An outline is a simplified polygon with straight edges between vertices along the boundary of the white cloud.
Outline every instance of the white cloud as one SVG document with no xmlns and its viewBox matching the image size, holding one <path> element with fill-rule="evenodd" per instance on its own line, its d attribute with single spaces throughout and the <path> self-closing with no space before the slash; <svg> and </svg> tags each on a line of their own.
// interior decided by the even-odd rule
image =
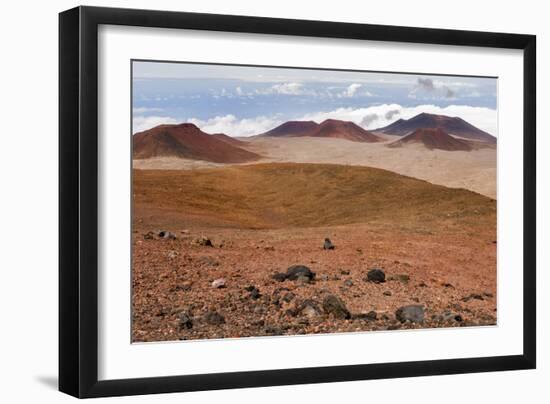
<svg viewBox="0 0 550 404">
<path fill-rule="evenodd" d="M 303 86 L 301 83 L 293 82 L 288 82 L 286 83 L 282 83 L 273 85 L 270 89 L 272 93 L 287 95 L 298 95 L 303 94 Z"/>
<path fill-rule="evenodd" d="M 352 83 L 354 84 L 349 85 L 346 90 L 342 93 L 341 92 L 340 96 L 345 97 L 352 97 L 356 94 L 357 90 L 363 85 L 356 83 Z"/>
<path fill-rule="evenodd" d="M 351 121 L 368 129 L 374 129 L 385 126 L 395 121 L 400 118 L 409 119 L 423 112 L 462 118 L 473 125 L 497 137 L 497 111 L 489 108 L 456 105 L 452 105 L 445 107 L 441 107 L 434 105 L 421 105 L 413 107 L 404 107 L 398 104 L 383 104 L 383 105 L 361 108 L 341 108 L 331 111 L 311 113 L 305 115 L 299 120 L 311 120 L 319 122 L 330 118 Z"/>
<path fill-rule="evenodd" d="M 175 124 L 179 122 L 175 119 L 170 117 L 162 116 L 133 116 L 133 133 L 137 133 L 154 127 L 163 124 Z"/>
<path fill-rule="evenodd" d="M 194 118 L 189 119 L 188 122 L 194 123 L 196 125 L 203 131 L 210 134 L 217 133 L 223 133 L 232 136 L 251 136 L 260 134 L 269 130 L 282 123 L 283 121 L 276 117 L 269 117 L 261 116 L 253 118 L 238 119 L 235 115 L 230 114 L 222 116 L 218 116 L 207 120 L 202 120 Z"/>
</svg>

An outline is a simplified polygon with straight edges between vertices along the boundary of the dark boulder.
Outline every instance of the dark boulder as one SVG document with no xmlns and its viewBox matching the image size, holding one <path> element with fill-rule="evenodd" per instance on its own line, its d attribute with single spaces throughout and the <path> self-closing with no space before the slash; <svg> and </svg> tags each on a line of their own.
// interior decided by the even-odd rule
<svg viewBox="0 0 550 404">
<path fill-rule="evenodd" d="M 209 311 L 204 315 L 204 319 L 208 324 L 213 325 L 220 325 L 225 323 L 225 318 L 220 314 L 216 311 Z"/>
<path fill-rule="evenodd" d="M 329 238 L 325 238 L 323 246 L 323 249 L 328 250 L 334 250 L 335 248 L 335 246 L 334 246 Z"/>
<path fill-rule="evenodd" d="M 260 292 L 258 288 L 254 286 L 249 286 L 244 289 L 249 292 L 250 292 L 250 298 L 254 299 L 255 300 L 260 298 L 261 296 Z"/>
<path fill-rule="evenodd" d="M 310 270 L 307 266 L 301 265 L 293 265 L 287 269 L 286 275 L 286 279 L 292 280 L 296 280 L 301 277 L 305 277 L 309 279 L 309 280 L 313 280 L 315 277 L 315 273 Z"/>
<path fill-rule="evenodd" d="M 395 315 L 398 320 L 403 323 L 409 321 L 415 323 L 423 323 L 424 319 L 424 305 L 409 305 L 401 307 L 396 311 Z"/>
<path fill-rule="evenodd" d="M 332 315 L 338 319 L 348 319 L 352 316 L 349 311 L 341 299 L 334 295 L 329 295 L 324 298 L 323 303 L 323 308 L 326 314 Z"/>
<path fill-rule="evenodd" d="M 380 269 L 374 268 L 376 269 L 372 269 L 367 273 L 367 277 L 366 280 L 370 282 L 380 283 L 385 282 L 385 272 Z"/>
<path fill-rule="evenodd" d="M 296 313 L 311 318 L 317 317 L 318 316 L 322 314 L 321 310 L 316 302 L 310 299 L 308 299 L 304 301 L 296 308 Z"/>
<path fill-rule="evenodd" d="M 191 329 L 193 326 L 193 322 L 192 317 L 189 313 L 183 312 L 179 314 L 179 323 L 180 329 Z"/>
<path fill-rule="evenodd" d="M 373 321 L 377 320 L 377 313 L 375 311 L 371 311 L 366 314 L 366 317 L 369 321 Z"/>
</svg>

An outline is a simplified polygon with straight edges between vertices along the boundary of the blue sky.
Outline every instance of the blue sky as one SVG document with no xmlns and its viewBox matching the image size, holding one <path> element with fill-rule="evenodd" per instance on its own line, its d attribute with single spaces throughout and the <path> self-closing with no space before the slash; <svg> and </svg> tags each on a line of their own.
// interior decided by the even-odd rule
<svg viewBox="0 0 550 404">
<path fill-rule="evenodd" d="M 421 112 L 429 112 L 461 117 L 496 136 L 497 80 L 493 78 L 473 78 L 469 77 L 298 69 L 133 61 L 133 133 L 164 123 L 193 122 L 209 133 L 222 132 L 232 136 L 248 136 L 261 133 L 289 120 L 314 120 L 319 122 L 328 118 L 351 120 L 367 129 L 372 129 L 386 125 L 400 118 L 407 119 Z"/>
</svg>

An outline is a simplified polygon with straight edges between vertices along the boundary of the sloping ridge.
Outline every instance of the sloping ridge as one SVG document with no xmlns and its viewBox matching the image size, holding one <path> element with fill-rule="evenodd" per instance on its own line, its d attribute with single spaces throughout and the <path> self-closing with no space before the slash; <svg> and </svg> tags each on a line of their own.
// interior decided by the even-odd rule
<svg viewBox="0 0 550 404">
<path fill-rule="evenodd" d="M 352 122 L 333 119 L 328 119 L 319 124 L 312 121 L 288 121 L 273 129 L 262 134 L 261 136 L 284 137 L 313 137 L 336 138 L 359 142 L 377 142 L 382 140 L 380 137 L 364 129 Z"/>
<path fill-rule="evenodd" d="M 217 139 L 238 147 L 243 145 L 247 142 L 245 142 L 222 133 L 218 133 L 209 135 Z"/>
<path fill-rule="evenodd" d="M 230 143 L 226 140 L 220 140 L 218 136 L 213 136 L 203 132 L 196 126 L 190 123 L 172 125 L 160 125 L 154 128 L 133 135 L 133 159 L 144 159 L 156 157 L 174 157 L 208 161 L 218 163 L 242 163 L 257 160 L 260 156 L 255 153 L 245 150 Z"/>
<path fill-rule="evenodd" d="M 388 145 L 390 147 L 401 147 L 410 144 L 422 144 L 430 150 L 437 149 L 448 151 L 470 151 L 473 149 L 469 142 L 464 140 L 458 139 L 451 136 L 443 130 L 438 128 L 421 128 L 406 136 Z"/>
<path fill-rule="evenodd" d="M 401 119 L 385 127 L 376 129 L 375 132 L 380 132 L 391 135 L 400 136 L 405 136 L 419 129 L 424 128 L 434 129 L 439 128 L 452 135 L 468 139 L 483 141 L 489 143 L 496 143 L 496 138 L 490 134 L 472 125 L 461 118 L 435 114 L 421 113 L 407 120 Z"/>
</svg>

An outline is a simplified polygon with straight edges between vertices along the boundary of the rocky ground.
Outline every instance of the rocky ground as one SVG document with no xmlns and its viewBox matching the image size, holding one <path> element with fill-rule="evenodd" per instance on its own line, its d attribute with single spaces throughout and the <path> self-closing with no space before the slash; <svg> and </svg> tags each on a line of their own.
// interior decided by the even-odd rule
<svg viewBox="0 0 550 404">
<path fill-rule="evenodd" d="M 427 230 L 372 223 L 310 228 L 255 230 L 192 226 L 185 228 L 171 228 L 168 221 L 161 229 L 141 218 L 134 221 L 133 240 L 133 312 L 132 335 L 134 342 L 347 332 L 420 328 L 495 325 L 497 320 L 496 279 L 496 244 L 494 227 L 454 228 Z"/>
</svg>

